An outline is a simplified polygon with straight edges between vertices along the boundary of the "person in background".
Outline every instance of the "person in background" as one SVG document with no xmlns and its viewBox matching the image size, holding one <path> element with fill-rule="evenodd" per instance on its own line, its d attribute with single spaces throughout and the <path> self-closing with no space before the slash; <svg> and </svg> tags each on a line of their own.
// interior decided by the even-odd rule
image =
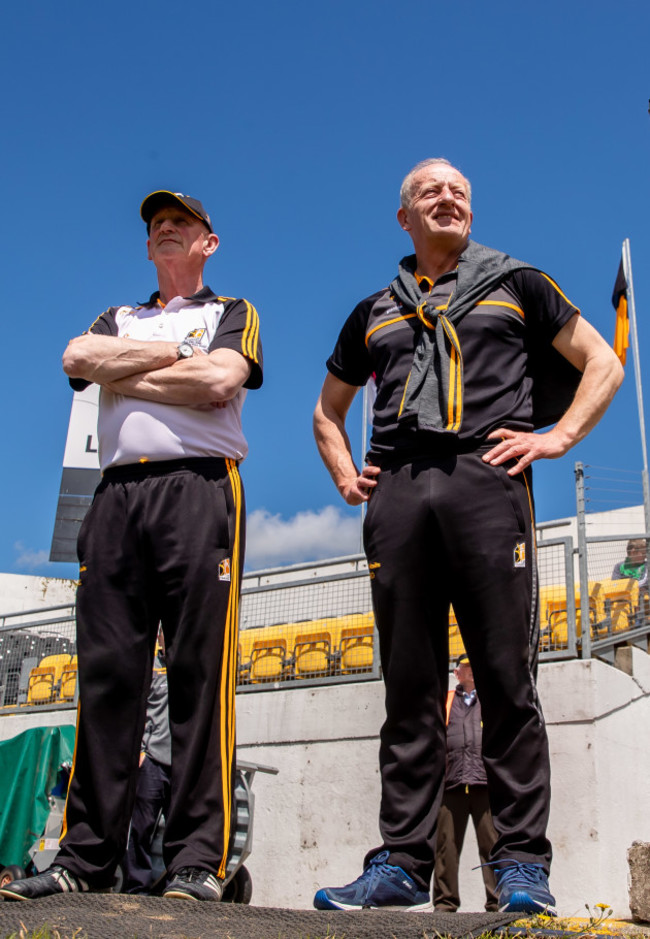
<svg viewBox="0 0 650 939">
<path fill-rule="evenodd" d="M 148 894 L 156 881 L 152 858 L 152 844 L 161 814 L 165 819 L 169 810 L 171 777 L 171 737 L 169 725 L 168 698 L 168 688 L 164 657 L 164 637 L 160 631 L 158 653 L 155 661 L 147 704 L 146 720 L 142 743 L 135 801 L 124 862 L 124 879 L 122 893 Z"/>
<path fill-rule="evenodd" d="M 485 911 L 499 910 L 494 871 L 488 863 L 490 852 L 497 839 L 490 808 L 486 774 L 482 756 L 482 717 L 471 665 L 467 654 L 462 654 L 457 659 L 454 675 L 458 683 L 454 691 L 449 691 L 447 709 L 447 756 L 444 794 L 438 820 L 433 889 L 434 908 L 438 912 L 456 912 L 460 906 L 459 875 L 459 862 L 468 821 L 471 816 L 475 830 L 486 893 Z"/>
<path fill-rule="evenodd" d="M 628 541 L 625 560 L 615 565 L 612 574 L 612 579 L 616 580 L 632 578 L 638 581 L 640 589 L 648 590 L 647 544 L 645 539 L 632 539 Z"/>
</svg>

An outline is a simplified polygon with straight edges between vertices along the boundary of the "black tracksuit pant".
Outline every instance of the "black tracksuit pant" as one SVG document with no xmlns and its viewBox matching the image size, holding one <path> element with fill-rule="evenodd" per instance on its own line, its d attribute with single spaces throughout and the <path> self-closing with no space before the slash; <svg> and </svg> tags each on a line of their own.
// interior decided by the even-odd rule
<svg viewBox="0 0 650 939">
<path fill-rule="evenodd" d="M 110 885 L 116 864 L 124 854 L 135 795 L 138 764 L 158 623 L 162 623 L 166 648 L 172 752 L 171 798 L 164 839 L 164 860 L 170 874 L 185 866 L 197 866 L 224 878 L 229 840 L 235 763 L 234 703 L 236 675 L 239 591 L 244 549 L 244 495 L 235 461 L 205 458 L 116 467 L 105 473 L 79 534 L 80 584 L 77 596 L 77 630 L 80 698 L 75 755 L 57 862 L 97 887 Z"/>
<path fill-rule="evenodd" d="M 443 794 L 446 738 L 445 703 L 448 685 L 448 636 L 449 604 L 453 605 L 473 671 L 483 715 L 483 751 L 497 840 L 491 854 L 492 860 L 508 858 L 550 867 L 551 848 L 546 836 L 550 797 L 550 770 L 546 730 L 535 686 L 538 643 L 537 584 L 530 471 L 511 478 L 504 468 L 484 464 L 480 456 L 490 448 L 489 444 L 479 450 L 383 469 L 369 503 L 364 532 L 386 693 L 386 720 L 380 732 L 380 767 L 382 783 L 380 830 L 384 844 L 368 853 L 366 862 L 379 851 L 390 851 L 390 863 L 400 866 L 428 889 L 434 865 L 436 821 Z"/>
</svg>

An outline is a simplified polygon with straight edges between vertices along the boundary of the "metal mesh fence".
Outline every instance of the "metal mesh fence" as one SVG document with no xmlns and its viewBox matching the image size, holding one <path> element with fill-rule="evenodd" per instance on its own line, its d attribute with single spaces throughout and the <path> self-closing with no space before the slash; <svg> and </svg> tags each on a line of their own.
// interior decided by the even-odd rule
<svg viewBox="0 0 650 939">
<path fill-rule="evenodd" d="M 648 651 L 648 636 L 650 632 L 650 599 L 648 591 L 647 562 L 647 549 L 648 541 L 645 534 L 624 536 L 611 536 L 598 539 L 586 538 L 586 569 L 588 581 L 589 606 L 592 625 L 590 654 L 612 658 L 616 647 L 622 644 L 633 642 Z"/>
<path fill-rule="evenodd" d="M 38 610 L 29 610 L 0 617 L 0 707 L 6 708 L 32 706 L 69 705 L 74 699 L 76 684 L 76 653 L 74 605 L 70 604 Z"/>
<path fill-rule="evenodd" d="M 242 587 L 238 664 L 238 686 L 241 691 L 298 682 L 346 681 L 378 677 L 378 663 L 376 634 L 370 594 L 370 581 L 365 560 L 362 556 L 303 566 L 245 575 Z"/>
<path fill-rule="evenodd" d="M 570 538 L 548 540 L 538 544 L 538 552 L 539 596 L 538 600 L 540 624 L 540 656 L 548 658 L 574 656 L 576 652 L 576 630 L 580 628 L 577 619 L 573 570 L 573 546 Z"/>
<path fill-rule="evenodd" d="M 239 692 L 378 678 L 380 674 L 377 632 L 372 611 L 370 577 L 364 556 L 358 556 L 246 574 L 242 585 L 237 684 Z M 585 604 L 581 599 L 576 550 L 571 537 L 548 539 L 541 536 L 536 554 L 539 574 L 540 648 L 541 660 L 605 653 L 625 641 L 647 642 L 650 625 L 647 585 L 633 578 L 613 576 L 629 553 L 629 535 L 588 538 L 588 595 Z M 0 709 L 74 706 L 77 672 L 73 604 L 41 610 L 32 610 L 0 617 Z M 449 612 L 449 667 L 465 649 L 453 609 Z M 589 617 L 589 644 L 583 634 L 583 618 Z"/>
<path fill-rule="evenodd" d="M 614 661 L 617 647 L 626 644 L 635 644 L 648 651 L 648 638 L 650 631 L 647 554 L 648 550 L 647 514 L 644 501 L 640 506 L 631 504 L 645 489 L 644 474 L 632 471 L 591 466 L 579 462 L 575 465 L 577 513 L 577 537 L 582 618 L 590 617 L 591 630 L 582 637 L 582 656 L 596 655 Z M 611 504 L 616 507 L 600 513 L 598 507 Z"/>
</svg>

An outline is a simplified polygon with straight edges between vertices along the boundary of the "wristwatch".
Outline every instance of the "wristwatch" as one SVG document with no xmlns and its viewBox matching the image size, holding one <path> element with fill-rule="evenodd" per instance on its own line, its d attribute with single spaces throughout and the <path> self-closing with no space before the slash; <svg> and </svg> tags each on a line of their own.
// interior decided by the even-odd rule
<svg viewBox="0 0 650 939">
<path fill-rule="evenodd" d="M 183 359 L 189 358 L 193 357 L 194 351 L 193 346 L 187 342 L 183 342 L 178 345 L 177 350 L 177 354 L 178 360 Z"/>
</svg>

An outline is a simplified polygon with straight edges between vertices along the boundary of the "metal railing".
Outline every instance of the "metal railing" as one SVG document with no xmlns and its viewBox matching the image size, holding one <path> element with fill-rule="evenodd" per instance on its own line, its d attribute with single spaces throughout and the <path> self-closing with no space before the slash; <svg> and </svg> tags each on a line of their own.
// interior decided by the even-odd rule
<svg viewBox="0 0 650 939">
<path fill-rule="evenodd" d="M 367 564 L 363 554 L 326 561 L 256 572 L 244 576 L 242 587 L 238 663 L 238 690 L 243 692 L 289 686 L 375 679 L 379 677 L 378 639 L 373 615 Z"/>
<path fill-rule="evenodd" d="M 61 678 L 64 664 L 70 665 L 76 654 L 75 623 L 75 604 L 64 604 L 52 607 L 19 611 L 0 616 L 0 708 L 14 708 L 44 704 L 55 706 L 70 706 L 73 699 L 61 699 Z M 31 674 L 40 669 L 53 669 L 39 674 Z"/>
<path fill-rule="evenodd" d="M 611 662 L 615 661 L 616 649 L 624 645 L 635 645 L 649 652 L 650 626 L 650 601 L 647 578 L 640 583 L 635 577 L 624 577 L 618 567 L 619 563 L 625 559 L 628 541 L 648 541 L 648 533 L 629 533 L 612 536 L 590 537 L 583 535 L 579 530 L 580 607 L 583 620 L 589 615 L 591 628 L 582 638 L 581 657 L 599 657 Z"/>
<path fill-rule="evenodd" d="M 377 679 L 380 675 L 378 638 L 371 603 L 370 578 L 363 554 L 249 573 L 243 577 L 238 658 L 238 692 Z M 540 661 L 596 656 L 612 661 L 618 646 L 633 643 L 647 650 L 650 627 L 648 592 L 636 582 L 612 579 L 613 567 L 624 557 L 629 535 L 581 538 L 577 549 L 571 537 L 538 540 L 537 563 L 539 573 Z M 73 604 L 0 615 L 0 713 L 12 713 L 26 709 L 74 707 L 76 687 L 76 651 Z M 451 609 L 449 633 L 450 668 L 464 648 L 460 632 Z"/>
</svg>

